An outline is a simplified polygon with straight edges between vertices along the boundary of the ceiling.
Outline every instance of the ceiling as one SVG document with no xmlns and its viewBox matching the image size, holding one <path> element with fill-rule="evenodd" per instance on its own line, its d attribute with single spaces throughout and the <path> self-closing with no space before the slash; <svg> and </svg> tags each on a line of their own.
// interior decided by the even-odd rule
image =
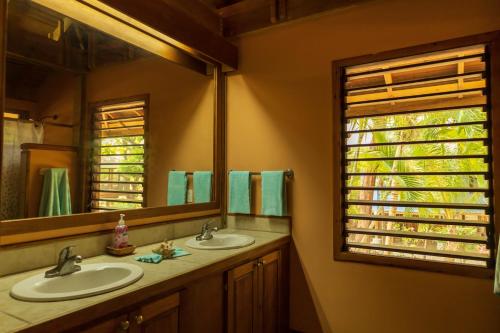
<svg viewBox="0 0 500 333">
<path fill-rule="evenodd" d="M 224 36 L 229 37 L 256 30 L 284 22 L 293 20 L 318 13 L 343 7 L 353 6 L 369 0 L 196 0 L 202 3 L 218 16 L 221 22 L 219 32 Z M 177 2 L 174 0 L 163 0 L 166 2 Z"/>
</svg>

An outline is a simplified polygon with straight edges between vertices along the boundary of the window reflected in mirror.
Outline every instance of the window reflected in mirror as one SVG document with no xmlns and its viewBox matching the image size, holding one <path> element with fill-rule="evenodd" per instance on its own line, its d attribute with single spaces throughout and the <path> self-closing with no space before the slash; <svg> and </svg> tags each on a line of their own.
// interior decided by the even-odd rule
<svg viewBox="0 0 500 333">
<path fill-rule="evenodd" d="M 145 177 L 145 147 L 146 143 L 145 132 L 145 115 L 147 111 L 147 96 L 125 100 L 108 101 L 92 108 L 93 116 L 92 176 L 91 181 L 91 211 L 100 211 L 137 208 L 145 207 L 144 183 Z"/>
</svg>

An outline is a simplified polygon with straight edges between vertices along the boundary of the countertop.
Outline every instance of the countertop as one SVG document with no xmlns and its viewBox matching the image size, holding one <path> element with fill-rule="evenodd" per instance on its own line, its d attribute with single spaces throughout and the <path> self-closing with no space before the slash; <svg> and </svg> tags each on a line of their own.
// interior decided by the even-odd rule
<svg viewBox="0 0 500 333">
<path fill-rule="evenodd" d="M 12 275 L 0 278 L 0 333 L 15 332 L 53 320 L 65 315 L 70 314 L 133 292 L 138 292 L 142 289 L 162 283 L 177 277 L 186 275 L 200 269 L 232 258 L 289 237 L 288 234 L 260 231 L 225 229 L 219 233 L 236 233 L 253 236 L 255 240 L 254 244 L 243 248 L 226 250 L 199 250 L 186 247 L 185 242 L 194 236 L 181 238 L 174 241 L 175 246 L 181 247 L 189 251 L 191 255 L 173 259 L 165 260 L 158 264 L 142 263 L 134 260 L 135 256 L 149 253 L 158 244 L 153 244 L 137 248 L 134 255 L 119 258 L 105 255 L 84 259 L 82 263 L 126 262 L 135 264 L 143 268 L 144 276 L 134 284 L 115 291 L 100 295 L 68 301 L 50 302 L 29 302 L 14 300 L 9 294 L 10 288 L 16 283 L 28 277 L 46 271 L 49 267 Z M 74 251 L 78 254 L 78 248 Z"/>
</svg>

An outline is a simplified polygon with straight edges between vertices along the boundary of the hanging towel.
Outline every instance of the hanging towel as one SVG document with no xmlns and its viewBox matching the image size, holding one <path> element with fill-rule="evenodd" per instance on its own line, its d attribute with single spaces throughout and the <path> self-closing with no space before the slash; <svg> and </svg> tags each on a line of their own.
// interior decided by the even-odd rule
<svg viewBox="0 0 500 333">
<path fill-rule="evenodd" d="M 250 198 L 251 180 L 249 171 L 231 171 L 229 175 L 229 213 L 233 213 L 250 214 Z"/>
<path fill-rule="evenodd" d="M 263 215 L 282 216 L 287 215 L 286 189 L 285 182 L 285 176 L 284 171 L 261 171 L 262 181 L 262 201 L 261 212 Z"/>
<path fill-rule="evenodd" d="M 170 171 L 168 178 L 167 201 L 167 205 L 170 206 L 178 205 L 182 205 L 186 203 L 187 183 L 187 177 L 185 171 Z"/>
<path fill-rule="evenodd" d="M 44 176 L 39 211 L 39 216 L 54 216 L 67 215 L 71 214 L 71 201 L 68 171 L 66 168 L 50 168 L 45 171 Z"/>
<path fill-rule="evenodd" d="M 498 247 L 497 251 L 496 266 L 495 272 L 494 287 L 494 294 L 498 296 L 500 296 L 500 241 Z"/>
<path fill-rule="evenodd" d="M 194 201 L 194 203 L 203 203 L 210 202 L 212 194 L 212 171 L 195 171 L 193 174 Z"/>
</svg>

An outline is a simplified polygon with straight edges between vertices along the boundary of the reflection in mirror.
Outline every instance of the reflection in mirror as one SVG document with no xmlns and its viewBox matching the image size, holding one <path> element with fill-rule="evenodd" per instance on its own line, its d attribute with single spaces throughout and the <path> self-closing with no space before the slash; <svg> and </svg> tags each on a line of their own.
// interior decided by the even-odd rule
<svg viewBox="0 0 500 333">
<path fill-rule="evenodd" d="M 161 206 L 189 203 L 211 201 L 213 197 L 214 109 L 214 78 L 186 68 L 27 0 L 10 0 L 8 6 L 5 106 L 3 118 L 3 140 L 0 212 L 2 220 Z"/>
</svg>

